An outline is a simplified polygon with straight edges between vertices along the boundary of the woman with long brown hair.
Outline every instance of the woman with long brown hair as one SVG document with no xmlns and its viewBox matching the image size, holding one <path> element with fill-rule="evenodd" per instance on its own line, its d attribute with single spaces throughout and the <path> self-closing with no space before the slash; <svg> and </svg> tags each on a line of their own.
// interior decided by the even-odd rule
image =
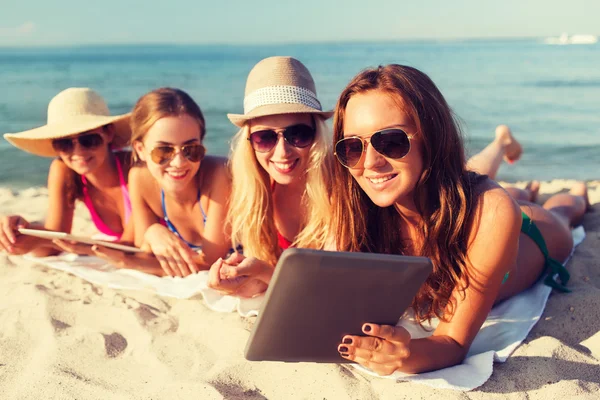
<svg viewBox="0 0 600 400">
<path fill-rule="evenodd" d="M 341 355 L 384 375 L 399 371 L 414 373 L 438 369 L 460 363 L 493 305 L 527 288 L 543 276 L 544 282 L 560 290 L 565 290 L 568 273 L 560 262 L 567 258 L 573 246 L 570 227 L 580 222 L 588 206 L 586 185 L 576 184 L 569 194 L 559 194 L 552 197 L 542 206 L 524 202 L 517 203 L 504 189 L 486 176 L 468 170 L 460 129 L 445 99 L 427 75 L 411 67 L 390 65 L 363 71 L 344 89 L 337 103 L 334 120 L 334 146 L 338 161 L 333 170 L 334 231 L 338 250 L 359 251 L 425 256 L 433 260 L 433 272 L 419 291 L 411 306 L 418 322 L 438 318 L 440 322 L 431 337 L 413 340 L 404 328 L 367 323 L 361 328 L 366 336 L 345 336 L 337 349 Z M 556 272 L 561 281 L 552 279 Z"/>
</svg>

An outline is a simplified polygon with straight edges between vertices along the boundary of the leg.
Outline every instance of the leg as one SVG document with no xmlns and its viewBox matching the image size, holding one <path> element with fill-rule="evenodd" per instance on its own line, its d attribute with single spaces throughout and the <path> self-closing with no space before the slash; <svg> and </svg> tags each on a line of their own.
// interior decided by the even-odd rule
<svg viewBox="0 0 600 400">
<path fill-rule="evenodd" d="M 587 187 L 583 182 L 573 186 L 569 194 L 558 194 L 551 197 L 542 207 L 531 203 L 519 202 L 521 208 L 535 223 L 541 232 L 547 246 L 550 257 L 562 262 L 569 256 L 573 247 L 573 241 L 570 228 L 580 223 L 588 206 L 587 193 Z M 519 240 L 519 249 L 516 267 L 511 270 L 509 278 L 502 287 L 498 296 L 497 302 L 512 296 L 528 288 L 538 280 L 545 268 L 545 260 L 537 244 L 529 237 L 521 232 Z"/>
<path fill-rule="evenodd" d="M 519 142 L 513 137 L 509 127 L 505 125 L 499 125 L 496 129 L 496 137 L 489 145 L 480 152 L 469 159 L 467 163 L 467 169 L 486 175 L 495 180 L 498 170 L 503 160 L 512 163 L 519 159 L 522 152 L 522 148 Z"/>
<path fill-rule="evenodd" d="M 537 200 L 538 194 L 540 187 L 540 182 L 535 180 L 528 183 L 525 189 L 521 189 L 514 187 L 506 187 L 505 189 L 509 194 L 513 198 L 518 201 L 523 201 L 535 203 Z"/>
</svg>

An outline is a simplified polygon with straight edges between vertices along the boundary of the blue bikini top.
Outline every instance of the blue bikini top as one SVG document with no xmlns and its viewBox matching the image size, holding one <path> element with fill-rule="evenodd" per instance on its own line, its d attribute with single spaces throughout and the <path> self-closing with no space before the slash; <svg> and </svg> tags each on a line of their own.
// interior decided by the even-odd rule
<svg viewBox="0 0 600 400">
<path fill-rule="evenodd" d="M 165 191 L 161 190 L 161 197 L 162 209 L 164 217 L 164 221 L 168 229 L 176 235 L 188 245 L 193 251 L 198 251 L 202 249 L 202 245 L 195 245 L 189 242 L 182 237 L 175 227 L 171 222 L 168 217 L 165 202 L 165 197 L 164 192 Z M 198 201 L 203 218 L 204 225 L 206 225 L 207 216 L 204 211 L 200 202 L 200 197 L 201 195 L 199 190 L 197 200 Z"/>
</svg>

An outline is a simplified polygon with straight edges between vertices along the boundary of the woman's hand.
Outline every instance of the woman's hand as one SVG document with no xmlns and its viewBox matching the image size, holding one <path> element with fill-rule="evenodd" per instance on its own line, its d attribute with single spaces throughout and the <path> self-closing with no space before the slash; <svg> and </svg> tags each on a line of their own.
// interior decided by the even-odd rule
<svg viewBox="0 0 600 400">
<path fill-rule="evenodd" d="M 371 323 L 363 324 L 362 330 L 368 336 L 357 336 L 347 335 L 343 337 L 342 343 L 338 345 L 338 350 L 341 356 L 370 369 L 381 376 L 390 375 L 402 367 L 404 362 L 410 355 L 410 346 L 411 337 L 408 331 L 401 326 L 380 325 Z"/>
<path fill-rule="evenodd" d="M 144 235 L 144 244 L 142 248 L 148 248 L 157 258 L 165 274 L 169 276 L 178 276 L 183 277 L 198 272 L 198 268 L 193 259 L 195 253 L 187 244 L 161 224 L 156 223 L 150 226 L 146 231 Z"/>
<path fill-rule="evenodd" d="M 264 277 L 263 264 L 269 265 L 252 257 L 246 259 L 242 254 L 235 253 L 225 260 L 219 259 L 212 265 L 209 274 L 208 286 L 225 294 L 243 297 L 253 297 L 264 292 L 269 285 L 263 281 Z"/>
<path fill-rule="evenodd" d="M 30 251 L 29 244 L 33 245 L 35 241 L 32 240 L 28 241 L 23 235 L 19 235 L 18 230 L 20 228 L 26 228 L 31 224 L 22 217 L 17 215 L 5 216 L 0 217 L 0 251 L 4 251 L 11 254 L 24 254 Z"/>
</svg>

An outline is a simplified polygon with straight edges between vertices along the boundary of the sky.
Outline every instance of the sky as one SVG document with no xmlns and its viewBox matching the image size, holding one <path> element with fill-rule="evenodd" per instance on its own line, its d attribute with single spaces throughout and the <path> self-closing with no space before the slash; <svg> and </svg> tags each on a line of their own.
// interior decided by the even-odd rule
<svg viewBox="0 0 600 400">
<path fill-rule="evenodd" d="M 563 33 L 600 35 L 600 0 L 419 0 L 415 1 L 389 0 L 254 0 L 104 0 L 100 1 L 64 0 L 0 0 L 0 46 L 63 46 L 89 44 L 245 44 L 358 41 L 388 41 L 424 39 L 500 38 L 557 36 Z"/>
</svg>

